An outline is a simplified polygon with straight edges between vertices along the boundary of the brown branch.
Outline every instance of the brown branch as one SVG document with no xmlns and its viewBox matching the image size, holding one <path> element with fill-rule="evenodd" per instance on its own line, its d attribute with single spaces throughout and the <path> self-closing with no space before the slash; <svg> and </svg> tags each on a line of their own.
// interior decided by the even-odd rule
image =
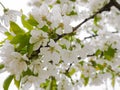
<svg viewBox="0 0 120 90">
<path fill-rule="evenodd" d="M 74 27 L 73 28 L 73 32 L 66 34 L 66 33 L 61 35 L 57 35 L 59 36 L 54 40 L 57 41 L 61 38 L 65 36 L 74 32 L 79 28 L 85 23 L 91 19 L 92 19 L 97 15 L 105 11 L 110 11 L 112 6 L 114 6 L 120 10 L 120 5 L 117 1 L 116 3 L 116 0 L 109 0 L 111 1 L 104 6 L 91 16 L 82 21 L 81 23 Z"/>
<path fill-rule="evenodd" d="M 110 2 L 103 7 L 98 11 L 91 16 L 82 21 L 82 22 L 75 27 L 73 28 L 73 32 L 76 31 L 80 26 L 81 28 L 81 24 L 82 25 L 91 19 L 93 19 L 96 15 L 105 11 L 110 11 L 111 7 L 115 5 L 114 4 L 113 1 L 115 0 L 110 0 Z"/>
<path fill-rule="evenodd" d="M 73 34 L 74 35 L 73 33 L 85 23 L 91 19 L 93 19 L 96 15 L 101 13 L 105 11 L 110 11 L 112 6 L 115 6 L 119 11 L 120 9 L 120 5 L 117 1 L 116 3 L 116 0 L 110 0 L 110 2 L 105 5 L 105 6 L 100 9 L 95 13 L 91 16 L 82 21 L 81 23 L 74 27 L 73 26 L 73 31 L 70 33 L 65 33 L 61 35 L 57 35 L 57 38 L 53 40 L 56 42 L 60 39 L 67 35 L 69 35 Z M 40 50 L 41 46 L 38 51 L 37 49 L 34 55 L 33 53 L 29 58 L 33 58 L 31 57 L 34 56 L 36 54 L 40 53 Z M 49 45 L 46 45 L 46 47 L 49 47 Z M 91 56 L 91 55 L 88 55 L 88 57 Z M 93 56 L 94 55 L 92 55 L 92 56 Z"/>
<path fill-rule="evenodd" d="M 69 67 L 68 68 L 65 73 L 68 73 L 73 63 L 70 63 Z"/>
<path fill-rule="evenodd" d="M 98 36 L 97 34 L 93 35 L 92 35 L 84 38 L 84 40 L 93 38 L 94 36 L 94 38 Z"/>
<path fill-rule="evenodd" d="M 117 2 L 115 1 L 117 0 L 111 0 L 114 6 L 120 11 L 120 4 Z"/>
</svg>

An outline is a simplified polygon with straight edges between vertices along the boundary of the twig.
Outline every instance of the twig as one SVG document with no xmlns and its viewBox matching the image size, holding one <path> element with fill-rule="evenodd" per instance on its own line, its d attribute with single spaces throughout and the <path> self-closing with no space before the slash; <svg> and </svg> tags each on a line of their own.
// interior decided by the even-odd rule
<svg viewBox="0 0 120 90">
<path fill-rule="evenodd" d="M 114 6 L 120 11 L 120 4 L 117 2 L 115 1 L 117 0 L 111 0 Z"/>
<path fill-rule="evenodd" d="M 66 34 L 58 35 L 58 37 L 54 40 L 57 41 L 61 38 L 65 36 L 74 32 L 79 28 L 85 23 L 91 19 L 92 19 L 97 15 L 105 11 L 110 11 L 112 6 L 114 6 L 120 10 L 120 5 L 117 1 L 116 3 L 116 0 L 110 0 L 110 2 L 105 5 L 105 6 L 100 9 L 95 13 L 91 16 L 87 18 L 77 25 L 78 26 L 73 27 L 73 32 Z"/>
<path fill-rule="evenodd" d="M 88 39 L 99 36 L 96 34 L 94 35 L 92 35 L 84 38 L 84 40 Z"/>
<path fill-rule="evenodd" d="M 2 9 L 6 9 L 4 5 L 0 2 L 0 5 L 4 8 Z"/>
<path fill-rule="evenodd" d="M 93 19 L 96 15 L 105 11 L 110 11 L 110 9 L 113 5 L 114 7 L 114 2 L 113 4 L 114 0 L 111 0 L 110 2 L 103 7 L 98 11 L 91 16 L 82 21 L 82 22 L 75 27 L 73 29 L 73 33 L 75 31 L 82 25 L 91 19 Z M 116 3 L 117 3 L 117 2 L 116 1 Z"/>
<path fill-rule="evenodd" d="M 93 19 L 96 15 L 101 13 L 105 11 L 110 11 L 112 6 L 115 6 L 119 11 L 120 9 L 120 5 L 117 1 L 116 3 L 116 0 L 110 0 L 110 2 L 105 5 L 105 6 L 100 9 L 98 10 L 100 11 L 98 11 L 91 16 L 82 21 L 81 23 L 74 27 L 73 26 L 73 31 L 70 33 L 65 33 L 61 35 L 57 35 L 57 38 L 53 40 L 56 42 L 60 39 L 67 35 L 69 35 L 73 33 L 80 27 L 82 26 L 80 25 L 82 25 L 91 19 Z M 39 50 L 36 50 L 36 54 L 40 53 L 40 48 L 41 48 L 40 46 Z M 86 39 L 89 38 L 94 37 L 96 36 L 92 36 L 90 37 L 86 37 Z M 88 57 L 93 56 L 95 55 L 88 55 Z M 47 44 L 46 47 L 49 47 Z M 32 58 L 32 55 L 29 57 Z"/>
<path fill-rule="evenodd" d="M 68 73 L 73 63 L 70 63 L 70 64 L 67 70 L 65 71 Z"/>
</svg>

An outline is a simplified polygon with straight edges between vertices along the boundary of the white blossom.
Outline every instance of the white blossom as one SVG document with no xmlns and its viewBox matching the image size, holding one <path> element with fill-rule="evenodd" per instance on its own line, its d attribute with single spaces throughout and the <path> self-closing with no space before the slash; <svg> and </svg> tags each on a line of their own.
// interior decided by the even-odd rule
<svg viewBox="0 0 120 90">
<path fill-rule="evenodd" d="M 46 62 L 52 61 L 54 64 L 58 64 L 60 60 L 60 53 L 61 49 L 60 46 L 51 39 L 49 44 L 47 44 L 51 47 L 44 47 L 40 49 L 41 53 L 42 56 L 43 54 L 43 60 Z"/>
<path fill-rule="evenodd" d="M 21 85 L 22 90 L 30 89 L 34 83 L 34 85 L 37 85 L 38 81 L 38 77 L 32 76 L 33 75 L 29 76 L 28 75 L 24 77 L 24 79 L 23 77 L 21 81 L 22 83 L 22 87 Z"/>
<path fill-rule="evenodd" d="M 17 80 L 21 79 L 20 78 L 20 76 L 22 72 L 27 70 L 27 65 L 25 61 L 26 61 L 25 58 L 25 56 L 24 56 L 19 53 L 14 51 L 14 46 L 12 45 L 8 42 L 7 42 L 2 46 L 1 50 L 0 55 L 2 59 L 2 62 L 5 66 L 6 71 L 10 72 L 10 73 L 15 75 Z"/>
<path fill-rule="evenodd" d="M 63 59 L 64 63 L 67 63 L 65 64 L 70 63 L 74 63 L 78 62 L 78 55 L 76 50 L 71 51 L 67 50 L 63 50 L 61 53 L 62 61 Z"/>
<path fill-rule="evenodd" d="M 0 33 L 4 34 L 4 33 L 8 31 L 7 28 L 6 28 L 0 24 Z"/>
<path fill-rule="evenodd" d="M 7 10 L 4 14 L 4 15 L 0 17 L 1 21 L 7 26 L 9 26 L 10 21 L 16 21 L 17 20 L 17 16 L 21 16 L 21 12 L 14 10 Z"/>
<path fill-rule="evenodd" d="M 35 50 L 39 49 L 40 46 L 46 46 L 48 42 L 48 37 L 47 33 L 46 33 L 41 30 L 32 30 L 31 33 L 32 37 L 31 35 L 30 42 L 32 44 L 34 44 L 34 46 L 33 50 Z"/>
<path fill-rule="evenodd" d="M 52 23 L 52 27 L 58 27 L 59 23 L 61 22 L 62 18 L 60 7 L 61 6 L 55 5 L 54 6 L 51 11 L 50 14 L 49 19 L 48 17 L 49 21 L 53 22 Z"/>
<path fill-rule="evenodd" d="M 33 8 L 31 13 L 34 17 L 37 22 L 38 20 L 39 25 L 38 25 L 40 28 L 44 26 L 45 24 L 46 26 L 47 19 L 49 15 L 49 9 L 47 4 L 42 4 L 39 8 L 35 7 Z"/>
<path fill-rule="evenodd" d="M 73 29 L 71 25 L 69 24 L 71 23 L 70 19 L 71 21 L 70 17 L 66 16 L 64 16 L 63 19 L 64 29 L 64 33 L 68 33 L 72 32 Z"/>
<path fill-rule="evenodd" d="M 42 64 L 40 60 L 40 58 L 36 59 L 38 60 L 35 60 L 32 62 L 31 63 L 28 67 L 29 67 L 31 71 L 33 71 L 34 74 L 39 74 L 43 68 L 41 65 Z"/>
</svg>

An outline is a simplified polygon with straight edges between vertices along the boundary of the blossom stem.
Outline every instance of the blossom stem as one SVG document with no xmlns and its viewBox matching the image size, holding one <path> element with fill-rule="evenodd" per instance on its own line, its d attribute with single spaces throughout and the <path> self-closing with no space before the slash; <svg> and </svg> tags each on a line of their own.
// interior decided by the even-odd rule
<svg viewBox="0 0 120 90">
<path fill-rule="evenodd" d="M 6 10 L 5 6 L 0 2 L 0 5 L 4 8 L 2 9 Z"/>
<path fill-rule="evenodd" d="M 68 73 L 73 63 L 70 63 L 70 64 L 67 70 L 65 71 Z"/>
</svg>

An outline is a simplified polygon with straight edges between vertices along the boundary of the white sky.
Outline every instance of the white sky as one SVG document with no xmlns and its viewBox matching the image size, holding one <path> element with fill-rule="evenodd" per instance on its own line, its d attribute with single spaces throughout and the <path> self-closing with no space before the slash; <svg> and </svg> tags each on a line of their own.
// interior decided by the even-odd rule
<svg viewBox="0 0 120 90">
<path fill-rule="evenodd" d="M 0 2 L 2 2 L 4 6 L 5 4 L 5 7 L 16 10 L 18 10 L 22 9 L 24 13 L 26 13 L 31 10 L 29 9 L 31 8 L 27 7 L 27 2 L 31 0 L 0 0 Z M 97 87 L 88 87 L 84 88 L 84 87 L 79 90 L 105 90 L 106 86 L 104 85 Z M 7 73 L 3 73 L 1 74 L 0 72 L 0 90 L 3 90 L 2 85 L 4 81 L 5 77 L 6 78 L 8 74 Z M 15 86 L 12 84 L 14 83 L 13 81 L 11 86 L 10 86 L 9 90 L 17 90 Z M 0 15 L 2 15 L 3 14 L 1 5 L 0 7 Z M 111 88 L 109 87 L 111 87 L 109 82 L 108 81 L 109 85 L 108 86 L 109 90 L 110 90 L 114 90 Z M 119 89 L 117 85 L 116 88 L 116 89 L 113 89 L 115 90 L 120 90 L 120 87 Z M 0 33 L 0 39 L 1 41 L 3 37 Z M 33 90 L 32 88 L 31 90 Z"/>
</svg>

